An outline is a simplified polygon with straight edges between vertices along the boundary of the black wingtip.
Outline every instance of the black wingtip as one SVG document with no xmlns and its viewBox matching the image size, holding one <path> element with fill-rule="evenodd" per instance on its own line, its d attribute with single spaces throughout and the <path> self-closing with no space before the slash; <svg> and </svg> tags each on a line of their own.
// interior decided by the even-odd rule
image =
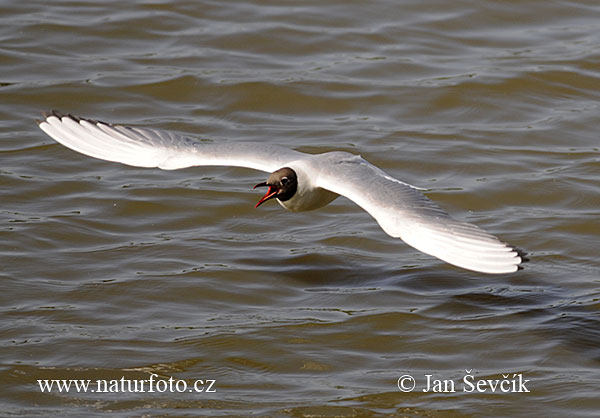
<svg viewBox="0 0 600 418">
<path fill-rule="evenodd" d="M 110 125 L 110 124 L 100 121 L 92 119 L 79 117 L 70 113 L 64 113 L 53 109 L 50 111 L 42 112 L 43 120 L 36 120 L 38 125 L 46 121 L 50 117 L 56 117 L 61 120 L 66 117 L 71 119 L 79 124 L 83 120 L 93 124 L 99 124 L 99 123 L 103 124 Z"/>
<path fill-rule="evenodd" d="M 517 254 L 521 259 L 521 263 L 517 266 L 518 270 L 523 270 L 524 268 L 521 264 L 528 262 L 531 260 L 526 256 L 528 253 L 521 249 L 517 247 L 511 245 L 508 247 L 512 248 L 513 251 L 517 253 Z"/>
<path fill-rule="evenodd" d="M 58 113 L 54 110 L 50 110 L 52 111 L 45 111 L 41 112 L 43 119 L 35 119 L 36 123 L 39 125 L 42 123 L 46 122 L 48 118 L 52 116 L 56 116 L 56 113 Z"/>
<path fill-rule="evenodd" d="M 49 112 L 45 112 L 44 115 L 46 118 L 49 117 L 54 116 L 58 118 L 61 118 L 65 116 L 65 114 L 61 112 L 54 109 L 53 109 Z"/>
<path fill-rule="evenodd" d="M 42 115 L 44 119 L 42 122 L 53 116 L 59 118 L 59 119 L 66 115 L 60 112 L 55 110 L 51 110 L 50 112 L 46 111 L 42 112 Z"/>
<path fill-rule="evenodd" d="M 66 116 L 70 118 L 79 123 L 82 119 L 83 118 L 81 118 L 70 113 L 69 112 Z"/>
</svg>

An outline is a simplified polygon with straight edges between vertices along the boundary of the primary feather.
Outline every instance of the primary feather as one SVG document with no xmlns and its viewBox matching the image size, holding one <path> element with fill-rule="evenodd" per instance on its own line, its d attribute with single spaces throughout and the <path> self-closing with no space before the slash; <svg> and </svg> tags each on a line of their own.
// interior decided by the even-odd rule
<svg viewBox="0 0 600 418">
<path fill-rule="evenodd" d="M 516 271 L 524 260 L 521 251 L 503 242 L 475 225 L 456 220 L 421 193 L 418 189 L 391 176 L 359 156 L 343 152 L 333 152 L 311 155 L 270 144 L 198 141 L 187 137 L 159 130 L 123 126 L 53 112 L 44 114 L 44 120 L 38 122 L 41 129 L 58 142 L 78 152 L 100 159 L 141 167 L 156 167 L 169 170 L 193 166 L 239 166 L 269 172 L 291 166 L 299 175 L 298 196 L 281 205 L 295 211 L 300 199 L 308 200 L 312 197 L 315 202 L 310 208 L 321 206 L 333 200 L 331 193 L 327 194 L 324 190 L 349 198 L 374 217 L 385 232 L 391 236 L 399 238 L 415 248 L 459 267 L 486 273 L 508 273 Z"/>
</svg>

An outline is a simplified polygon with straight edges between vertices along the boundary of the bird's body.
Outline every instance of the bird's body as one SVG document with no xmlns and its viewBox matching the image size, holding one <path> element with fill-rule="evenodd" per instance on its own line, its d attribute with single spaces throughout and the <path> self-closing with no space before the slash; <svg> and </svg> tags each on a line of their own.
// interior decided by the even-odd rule
<svg viewBox="0 0 600 418">
<path fill-rule="evenodd" d="M 427 198 L 415 187 L 396 179 L 357 155 L 338 151 L 314 155 L 300 152 L 276 145 L 226 142 L 222 143 L 200 141 L 164 131 L 115 125 L 53 112 L 44 115 L 45 119 L 39 122 L 40 128 L 57 141 L 74 150 L 93 157 L 139 167 L 156 167 L 169 170 L 193 166 L 234 166 L 251 168 L 272 173 L 267 181 L 256 186 L 270 188 L 257 205 L 274 198 L 287 210 L 298 212 L 316 209 L 326 205 L 341 195 L 353 201 L 374 217 L 385 232 L 391 236 L 400 238 L 413 247 L 459 267 L 487 273 L 513 273 L 524 260 L 520 252 L 475 225 L 456 220 Z"/>
<path fill-rule="evenodd" d="M 361 158 L 352 154 L 344 152 L 334 152 L 322 154 L 311 155 L 311 158 L 304 158 L 289 162 L 286 166 L 292 169 L 297 175 L 298 188 L 293 197 L 286 201 L 278 201 L 284 208 L 293 212 L 299 212 L 317 209 L 327 205 L 337 198 L 339 194 L 323 188 L 318 185 L 318 177 L 308 174 L 319 172 L 320 168 L 327 164 L 327 159 L 333 154 L 342 158 L 348 159 L 356 157 Z"/>
</svg>

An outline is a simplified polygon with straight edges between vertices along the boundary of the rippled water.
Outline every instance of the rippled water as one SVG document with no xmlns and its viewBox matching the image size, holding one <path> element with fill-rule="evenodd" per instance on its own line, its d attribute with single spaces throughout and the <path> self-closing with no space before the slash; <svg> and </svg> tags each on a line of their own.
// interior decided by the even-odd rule
<svg viewBox="0 0 600 418">
<path fill-rule="evenodd" d="M 102 1 L 4 2 L 0 16 L 0 235 L 2 411 L 10 416 L 167 415 L 319 417 L 324 416 L 597 416 L 600 407 L 599 216 L 600 5 L 593 1 L 381 2 L 170 1 Z M 358 153 L 397 177 L 428 190 L 427 194 L 460 219 L 474 222 L 529 252 L 531 261 L 517 274 L 490 276 L 461 270 L 425 255 L 384 234 L 368 215 L 344 198 L 316 212 L 292 214 L 273 204 L 252 208 L 260 195 L 251 189 L 265 174 L 237 168 L 193 168 L 171 172 L 134 168 L 88 158 L 56 144 L 35 126 L 39 112 L 53 108 L 102 120 L 165 129 L 214 140 L 261 141 L 313 152 L 340 150 Z M 215 380 L 216 393 L 57 393 L 41 393 L 37 379 L 142 380 L 154 375 L 164 379 Z M 464 392 L 462 378 L 470 373 L 476 380 L 527 379 L 527 393 Z M 426 376 L 455 383 L 456 392 L 426 391 Z M 416 378 L 415 391 L 401 392 L 397 385 L 402 374 Z"/>
</svg>

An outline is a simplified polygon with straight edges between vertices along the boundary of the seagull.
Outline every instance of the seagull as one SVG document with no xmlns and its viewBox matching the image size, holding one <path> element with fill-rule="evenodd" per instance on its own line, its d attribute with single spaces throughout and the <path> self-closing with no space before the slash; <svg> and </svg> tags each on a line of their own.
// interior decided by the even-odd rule
<svg viewBox="0 0 600 418">
<path fill-rule="evenodd" d="M 255 207 L 274 199 L 287 210 L 294 212 L 310 211 L 325 206 L 341 195 L 351 200 L 371 215 L 388 235 L 400 239 L 420 251 L 462 268 L 483 273 L 495 274 L 516 272 L 526 260 L 524 251 L 501 241 L 476 225 L 456 220 L 424 195 L 419 188 L 399 180 L 357 155 L 346 152 L 336 151 L 319 154 L 308 154 L 277 145 L 259 143 L 213 142 L 198 140 L 165 131 L 107 123 L 52 111 L 43 114 L 43 120 L 37 120 L 39 127 L 56 141 L 73 150 L 91 157 L 138 167 L 150 167 L 171 170 L 194 166 L 229 166 L 244 167 L 271 173 L 265 182 L 257 184 L 254 188 L 266 187 L 267 191 Z"/>
</svg>

